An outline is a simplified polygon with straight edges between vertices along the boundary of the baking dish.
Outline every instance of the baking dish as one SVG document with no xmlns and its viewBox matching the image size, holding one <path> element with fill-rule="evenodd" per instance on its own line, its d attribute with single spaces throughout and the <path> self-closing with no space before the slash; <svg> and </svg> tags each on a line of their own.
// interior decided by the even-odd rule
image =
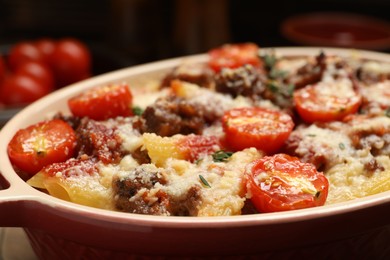
<svg viewBox="0 0 390 260">
<path fill-rule="evenodd" d="M 299 257 L 318 256 L 331 257 L 376 256 L 381 257 L 390 255 L 388 245 L 390 241 L 390 221 L 387 212 L 390 212 L 390 191 L 347 202 L 306 209 L 275 213 L 270 213 L 225 217 L 174 217 L 150 216 L 109 211 L 75 204 L 55 198 L 31 187 L 18 176 L 13 169 L 7 155 L 7 144 L 17 130 L 43 119 L 59 111 L 67 112 L 66 101 L 75 94 L 98 85 L 116 82 L 127 81 L 131 87 L 139 87 L 153 79 L 159 79 L 170 69 L 184 61 L 197 62 L 207 62 L 207 56 L 202 54 L 171 59 L 123 69 L 108 73 L 80 82 L 59 90 L 26 107 L 8 122 L 0 132 L 0 227 L 24 227 L 37 256 L 43 259 L 68 259 L 81 258 L 90 259 L 156 257 L 162 258 L 235 257 L 261 256 L 266 258 L 277 257 Z M 390 61 L 390 55 L 374 52 L 357 50 L 330 48 L 287 48 L 274 48 L 279 53 L 285 55 L 316 55 L 320 50 L 341 55 L 353 55 L 385 61 Z"/>
</svg>

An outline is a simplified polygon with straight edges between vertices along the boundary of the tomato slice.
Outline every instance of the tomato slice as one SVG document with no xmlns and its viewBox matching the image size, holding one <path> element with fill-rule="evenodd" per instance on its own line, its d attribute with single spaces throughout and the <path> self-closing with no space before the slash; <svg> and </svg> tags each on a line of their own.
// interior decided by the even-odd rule
<svg viewBox="0 0 390 260">
<path fill-rule="evenodd" d="M 251 200 L 256 208 L 260 212 L 274 212 L 292 210 L 312 207 L 324 205 L 328 194 L 328 188 L 329 184 L 327 179 L 322 172 L 318 172 L 313 164 L 300 162 L 298 158 L 290 156 L 286 154 L 277 154 L 273 156 L 267 156 L 257 160 L 250 164 L 246 170 L 247 188 L 251 196 Z"/>
<path fill-rule="evenodd" d="M 191 134 L 183 137 L 178 144 L 181 153 L 184 154 L 184 158 L 192 162 L 202 158 L 202 156 L 208 155 L 220 150 L 220 146 L 219 139 L 215 136 L 205 136 L 199 135 Z"/>
<path fill-rule="evenodd" d="M 132 115 L 131 105 L 132 107 L 132 95 L 128 86 L 125 84 L 117 85 L 115 84 L 91 89 L 83 93 L 68 100 L 68 105 L 73 115 L 77 117 L 88 117 L 95 120 L 105 120 L 109 118 L 114 118 L 120 116 L 128 116 Z"/>
<path fill-rule="evenodd" d="M 260 67 L 261 63 L 259 56 L 258 57 L 259 48 L 256 44 L 252 43 L 243 43 L 239 44 L 226 44 L 220 47 L 213 49 L 208 52 L 209 58 L 209 65 L 215 72 L 219 72 L 223 68 L 235 68 L 240 67 L 246 64 L 250 64 L 256 67 Z"/>
<path fill-rule="evenodd" d="M 310 123 L 317 121 L 322 122 L 326 122 L 340 120 L 350 114 L 357 112 L 362 101 L 361 95 L 354 90 L 351 83 L 350 84 L 345 81 L 340 81 L 338 82 L 334 82 L 326 83 L 324 82 L 313 85 L 309 85 L 301 89 L 295 91 L 293 97 L 295 107 L 299 115 L 305 122 Z"/>
<path fill-rule="evenodd" d="M 240 150 L 251 147 L 255 147 L 267 153 L 273 153 L 279 150 L 289 136 L 294 126 L 292 118 L 287 114 L 279 111 L 256 107 L 246 107 L 244 108 L 238 108 L 226 111 L 222 119 L 223 129 L 225 133 L 225 139 L 227 146 L 234 150 Z"/>
<path fill-rule="evenodd" d="M 53 119 L 53 120 L 41 122 L 30 126 L 17 132 L 11 140 L 8 146 L 8 154 L 12 163 L 15 167 L 32 176 L 41 170 L 45 166 L 57 162 L 62 162 L 72 157 L 74 153 L 76 145 L 76 135 L 74 130 L 64 121 L 57 119 Z"/>
</svg>

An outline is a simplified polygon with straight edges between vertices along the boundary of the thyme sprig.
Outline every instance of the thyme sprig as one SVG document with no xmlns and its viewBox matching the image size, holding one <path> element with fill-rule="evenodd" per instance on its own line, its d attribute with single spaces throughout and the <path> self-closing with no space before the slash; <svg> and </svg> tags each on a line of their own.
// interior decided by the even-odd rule
<svg viewBox="0 0 390 260">
<path fill-rule="evenodd" d="M 213 161 L 216 162 L 225 162 L 232 156 L 233 152 L 229 152 L 221 150 L 219 150 L 212 154 Z"/>
<path fill-rule="evenodd" d="M 205 178 L 201 175 L 199 175 L 199 177 L 203 185 L 209 188 L 211 188 L 211 186 Z"/>
</svg>

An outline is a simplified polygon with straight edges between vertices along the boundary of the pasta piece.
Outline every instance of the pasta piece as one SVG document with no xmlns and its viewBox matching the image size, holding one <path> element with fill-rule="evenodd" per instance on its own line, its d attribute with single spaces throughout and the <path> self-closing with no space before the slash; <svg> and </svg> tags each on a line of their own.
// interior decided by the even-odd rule
<svg viewBox="0 0 390 260">
<path fill-rule="evenodd" d="M 173 137 L 162 137 L 157 135 L 153 133 L 145 133 L 143 136 L 143 144 L 145 149 L 146 149 L 151 160 L 156 166 L 160 167 L 164 166 L 166 161 L 170 158 L 179 159 L 185 159 L 185 155 L 181 152 L 177 145 L 177 143 L 181 136 L 177 135 Z"/>
</svg>

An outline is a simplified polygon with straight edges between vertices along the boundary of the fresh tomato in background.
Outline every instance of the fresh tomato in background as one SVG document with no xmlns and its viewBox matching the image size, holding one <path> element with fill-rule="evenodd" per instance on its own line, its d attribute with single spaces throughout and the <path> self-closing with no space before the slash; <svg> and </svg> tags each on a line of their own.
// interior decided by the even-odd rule
<svg viewBox="0 0 390 260">
<path fill-rule="evenodd" d="M 35 41 L 34 44 L 42 54 L 44 59 L 45 63 L 49 65 L 51 64 L 52 56 L 53 53 L 56 47 L 56 41 L 50 38 L 42 38 Z"/>
<path fill-rule="evenodd" d="M 12 46 L 9 53 L 8 60 L 8 64 L 11 70 L 14 71 L 22 64 L 27 61 L 35 61 L 44 62 L 44 56 L 36 46 L 33 42 L 29 42 L 25 41 L 26 42 L 20 42 Z"/>
<path fill-rule="evenodd" d="M 65 38 L 67 39 L 62 39 L 57 42 L 54 50 L 51 56 L 51 64 L 56 80 L 60 87 L 85 79 L 89 77 L 91 73 L 91 55 L 89 50 L 87 46 L 79 40 L 70 38 Z"/>
<path fill-rule="evenodd" d="M 42 88 L 48 89 L 50 91 L 54 90 L 55 85 L 54 78 L 53 74 L 49 67 L 45 63 L 34 61 L 29 61 L 22 64 L 16 69 L 15 74 L 28 76 L 33 78 L 42 84 Z"/>
<path fill-rule="evenodd" d="M 1 83 L 1 82 L 5 76 L 6 72 L 6 68 L 4 60 L 0 52 L 0 85 Z"/>
<path fill-rule="evenodd" d="M 25 105 L 34 101 L 50 93 L 53 90 L 48 88 L 38 80 L 30 76 L 22 74 L 11 74 L 4 79 L 0 88 L 0 101 L 6 105 L 10 106 L 13 105 Z"/>
<path fill-rule="evenodd" d="M 86 78 L 90 77 L 92 60 L 88 46 L 79 40 L 71 38 L 65 38 L 57 40 L 45 37 L 30 41 L 21 41 L 15 44 L 11 47 L 7 57 L 0 58 L 0 101 L 8 106 L 13 105 L 25 105 L 34 101 L 49 93 L 55 89 L 71 84 Z"/>
</svg>

